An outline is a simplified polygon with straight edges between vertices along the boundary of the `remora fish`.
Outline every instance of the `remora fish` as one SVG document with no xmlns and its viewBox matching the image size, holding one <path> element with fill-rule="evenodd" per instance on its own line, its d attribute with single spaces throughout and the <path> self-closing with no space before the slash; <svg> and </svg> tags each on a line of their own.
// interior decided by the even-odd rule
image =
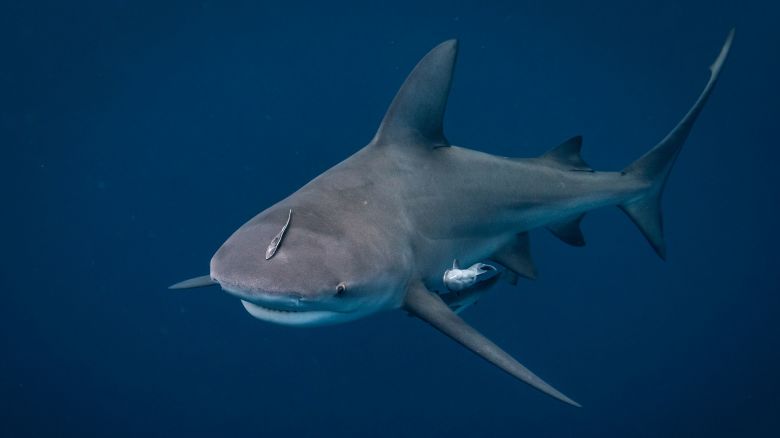
<svg viewBox="0 0 780 438">
<path fill-rule="evenodd" d="M 374 138 L 367 146 L 244 224 L 222 245 L 210 261 L 210 274 L 170 286 L 177 289 L 217 284 L 228 293 L 241 299 L 247 311 L 258 319 L 286 325 L 309 326 L 346 322 L 384 310 L 405 309 L 513 376 L 556 399 L 579 407 L 577 403 L 546 383 L 455 314 L 435 291 L 444 289 L 441 276 L 455 257 L 466 265 L 490 259 L 506 267 L 511 274 L 534 278 L 535 272 L 528 248 L 528 231 L 544 226 L 568 244 L 584 245 L 578 222 L 588 210 L 613 205 L 620 207 L 638 227 L 661 258 L 665 256 L 660 203 L 666 180 L 695 120 L 712 91 L 732 43 L 732 29 L 711 69 L 710 79 L 696 102 L 675 128 L 652 149 L 620 172 L 595 172 L 580 158 L 581 138 L 576 136 L 539 157 L 526 159 L 505 158 L 451 145 L 444 135 L 442 125 L 458 48 L 456 40 L 445 41 L 429 52 L 412 71 L 393 100 Z"/>
</svg>

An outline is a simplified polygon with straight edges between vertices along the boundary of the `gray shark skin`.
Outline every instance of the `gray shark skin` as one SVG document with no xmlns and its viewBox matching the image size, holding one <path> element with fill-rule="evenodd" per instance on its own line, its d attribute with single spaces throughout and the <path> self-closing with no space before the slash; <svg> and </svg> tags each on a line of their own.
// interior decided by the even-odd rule
<svg viewBox="0 0 780 438">
<path fill-rule="evenodd" d="M 436 292 L 445 291 L 442 276 L 456 258 L 465 266 L 490 259 L 502 265 L 511 275 L 534 278 L 535 272 L 528 245 L 528 231 L 544 226 L 569 245 L 584 245 L 578 222 L 587 211 L 606 206 L 619 206 L 640 229 L 659 256 L 665 257 L 660 202 L 666 179 L 694 123 L 716 83 L 734 36 L 732 29 L 711 69 L 710 78 L 697 101 L 677 126 L 649 152 L 619 172 L 594 172 L 580 157 L 581 137 L 574 137 L 540 157 L 524 159 L 505 158 L 451 145 L 441 129 L 458 48 L 456 40 L 446 41 L 429 52 L 411 72 L 391 104 L 374 138 L 368 145 L 246 223 L 233 233 L 211 259 L 210 274 L 170 286 L 179 289 L 218 284 L 223 290 L 240 299 L 250 314 L 265 321 L 296 326 L 312 326 L 345 322 L 385 310 L 402 309 L 423 320 L 514 377 L 559 400 L 575 406 L 580 405 L 553 388 L 461 319 Z"/>
</svg>

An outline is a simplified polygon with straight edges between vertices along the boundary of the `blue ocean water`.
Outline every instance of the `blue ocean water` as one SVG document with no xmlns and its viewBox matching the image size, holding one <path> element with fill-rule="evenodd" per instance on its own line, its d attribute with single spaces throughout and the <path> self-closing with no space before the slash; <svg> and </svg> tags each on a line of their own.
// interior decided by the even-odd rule
<svg viewBox="0 0 780 438">
<path fill-rule="evenodd" d="M 780 429 L 778 211 L 780 150 L 777 143 L 780 49 L 776 2 L 632 1 L 628 2 L 363 2 L 333 3 L 174 1 L 3 2 L 0 8 L 0 133 L 3 199 L 2 303 L 0 310 L 0 436 L 621 436 L 777 436 Z M 720 82 L 678 161 L 663 200 L 669 261 L 661 262 L 627 218 L 616 209 L 591 212 L 582 225 L 589 245 L 571 249 L 542 230 L 532 233 L 532 249 L 540 275 L 537 281 L 495 288 L 464 317 L 556 387 L 584 405 L 573 409 L 520 384 L 421 322 L 394 311 L 344 325 L 294 330 L 250 318 L 238 301 L 214 288 L 171 293 L 170 283 L 208 272 L 209 257 L 236 227 L 367 143 L 401 82 L 420 57 L 441 40 L 460 38 L 460 55 L 444 128 L 453 143 L 504 156 L 535 156 L 574 134 L 585 135 L 584 157 L 595 169 L 618 170 L 655 144 L 686 112 L 707 80 L 708 68 L 731 26 L 738 28 L 735 43 Z"/>
</svg>

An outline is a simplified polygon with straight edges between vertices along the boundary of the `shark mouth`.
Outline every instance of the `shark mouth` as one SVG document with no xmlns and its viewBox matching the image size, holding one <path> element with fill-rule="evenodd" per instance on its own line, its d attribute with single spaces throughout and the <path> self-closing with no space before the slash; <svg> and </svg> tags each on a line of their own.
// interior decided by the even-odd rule
<svg viewBox="0 0 780 438">
<path fill-rule="evenodd" d="M 344 313 L 317 307 L 312 308 L 311 303 L 303 306 L 300 299 L 292 296 L 276 296 L 264 294 L 260 296 L 256 293 L 246 291 L 227 284 L 219 283 L 223 290 L 240 299 L 246 311 L 255 318 L 265 321 L 288 326 L 318 326 L 336 323 L 343 321 L 346 315 Z"/>
<path fill-rule="evenodd" d="M 244 307 L 249 314 L 258 319 L 265 321 L 283 325 L 305 327 L 326 325 L 341 322 L 344 318 L 344 314 L 339 312 L 324 310 L 302 310 L 282 309 L 263 306 L 246 300 L 241 300 Z"/>
</svg>

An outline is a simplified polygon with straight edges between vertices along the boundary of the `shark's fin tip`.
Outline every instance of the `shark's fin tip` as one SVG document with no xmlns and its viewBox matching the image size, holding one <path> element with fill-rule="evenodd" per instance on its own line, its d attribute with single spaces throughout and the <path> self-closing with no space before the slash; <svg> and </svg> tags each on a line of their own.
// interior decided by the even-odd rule
<svg viewBox="0 0 780 438">
<path fill-rule="evenodd" d="M 718 74 L 730 51 L 733 41 L 735 34 L 735 29 L 736 28 L 732 27 L 727 35 L 726 39 L 717 58 L 710 67 L 710 70 L 713 76 Z"/>
</svg>

